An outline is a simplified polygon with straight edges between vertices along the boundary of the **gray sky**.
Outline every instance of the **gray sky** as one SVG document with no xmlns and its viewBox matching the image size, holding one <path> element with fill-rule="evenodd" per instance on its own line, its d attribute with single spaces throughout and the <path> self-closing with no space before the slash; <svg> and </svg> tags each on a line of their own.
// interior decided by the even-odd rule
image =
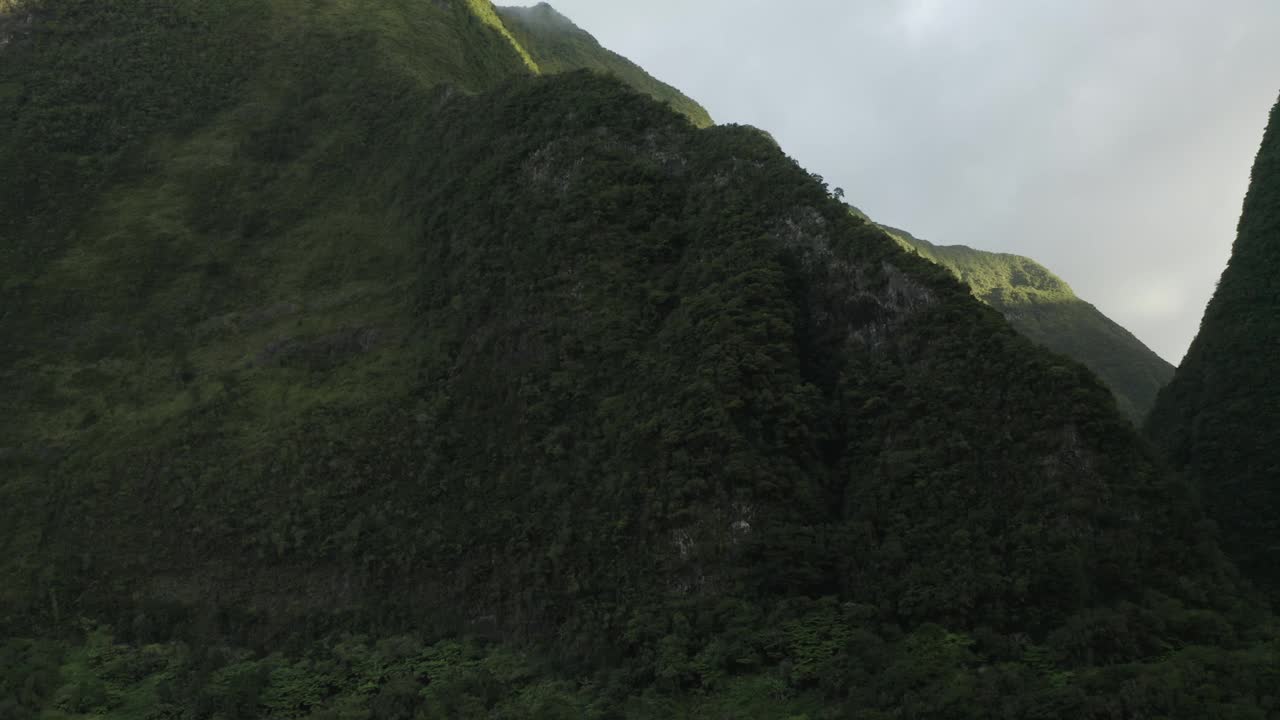
<svg viewBox="0 0 1280 720">
<path fill-rule="evenodd" d="M 553 5 L 608 46 L 704 104 L 718 123 L 748 123 L 770 131 L 800 164 L 846 190 L 848 200 L 875 218 L 935 242 L 1029 255 L 1067 280 L 1077 292 L 1176 365 L 1197 330 L 1201 314 L 1228 257 L 1251 167 L 1270 108 L 1280 91 L 1280 0 L 631 0 L 554 0 Z"/>
</svg>

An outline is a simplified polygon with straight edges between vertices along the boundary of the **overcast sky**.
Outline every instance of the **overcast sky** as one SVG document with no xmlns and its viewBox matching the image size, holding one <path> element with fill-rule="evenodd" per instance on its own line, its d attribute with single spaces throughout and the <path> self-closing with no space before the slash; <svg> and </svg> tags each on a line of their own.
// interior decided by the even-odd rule
<svg viewBox="0 0 1280 720">
<path fill-rule="evenodd" d="M 554 0 L 553 5 L 602 42 L 704 104 L 718 123 L 747 123 L 771 131 L 787 153 L 847 192 L 847 199 L 878 220 L 932 241 L 1028 255 L 1062 276 L 1083 296 L 1175 365 L 1186 350 L 1230 251 L 1250 169 L 1270 109 L 1280 90 L 1280 0 L 660 0 Z"/>
</svg>

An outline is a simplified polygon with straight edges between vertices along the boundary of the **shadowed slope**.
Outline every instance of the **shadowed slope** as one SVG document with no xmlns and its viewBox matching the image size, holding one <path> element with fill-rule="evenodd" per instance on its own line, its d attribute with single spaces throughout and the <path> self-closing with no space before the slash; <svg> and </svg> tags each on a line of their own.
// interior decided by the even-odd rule
<svg viewBox="0 0 1280 720">
<path fill-rule="evenodd" d="M 62 227 L 13 225 L 39 262 L 0 266 L 6 302 L 0 328 L 8 389 L 0 486 L 0 619 L 7 638 L 0 661 L 0 711 L 20 717 L 60 711 L 184 717 L 858 717 L 1247 717 L 1271 710 L 1272 629 L 1215 548 L 1185 487 L 1162 474 L 1091 372 L 1022 338 L 943 269 L 902 251 L 880 228 L 853 217 L 760 131 L 737 127 L 694 128 L 685 117 L 613 80 L 582 72 L 534 78 L 506 39 L 460 5 L 380 4 L 385 11 L 428 9 L 443 37 L 467 36 L 498 71 L 471 94 L 426 82 L 382 31 L 332 22 L 304 3 L 299 15 L 203 15 L 205 5 L 177 5 L 158 23 L 143 4 L 112 17 L 64 16 L 57 53 L 26 46 L 4 79 L 31 87 L 53 70 L 103 73 L 140 99 L 111 117 L 166 103 L 169 95 L 87 47 L 192 70 L 174 81 L 196 82 L 237 51 L 254 61 L 206 99 L 216 113 L 203 124 L 174 108 L 155 116 L 118 167 L 100 154 L 116 123 L 89 124 L 62 163 L 106 168 Z M 215 43 L 190 56 L 117 48 L 103 21 L 131 23 L 158 48 L 179 48 L 188 31 Z M 24 91 L 22 102 L 56 116 L 68 98 Z M 67 633 L 109 624 L 123 647 L 95 628 L 80 648 L 60 644 Z M 42 208 L 76 196 L 72 186 L 53 184 Z"/>
<path fill-rule="evenodd" d="M 1230 261 L 1207 308 L 1199 332 L 1170 385 L 1161 394 L 1146 430 L 1166 450 L 1175 466 L 1185 470 L 1199 484 L 1204 499 L 1223 534 L 1225 547 L 1235 556 L 1242 567 L 1280 599 L 1280 491 L 1280 384 L 1275 373 L 1280 366 L 1280 108 L 1277 104 L 1258 153 Z"/>
</svg>

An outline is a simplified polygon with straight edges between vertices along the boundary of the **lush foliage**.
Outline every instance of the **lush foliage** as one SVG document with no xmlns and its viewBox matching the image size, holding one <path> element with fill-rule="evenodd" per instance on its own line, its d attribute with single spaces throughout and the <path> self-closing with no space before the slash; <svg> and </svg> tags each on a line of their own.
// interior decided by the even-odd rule
<svg viewBox="0 0 1280 720">
<path fill-rule="evenodd" d="M 585 69 L 614 76 L 636 89 L 660 101 L 669 103 L 673 109 L 687 117 L 699 127 L 712 126 L 712 120 L 708 112 L 694 100 L 653 77 L 643 69 L 620 55 L 602 47 L 594 38 L 546 3 L 540 3 L 531 7 L 499 7 L 497 11 L 520 45 L 528 48 L 543 73 L 554 73 Z"/>
<path fill-rule="evenodd" d="M 138 438 L 186 432 L 182 418 L 235 396 L 243 437 L 270 441 L 255 428 L 312 405 L 403 388 L 410 375 L 370 361 L 341 383 L 317 385 L 301 374 L 259 372 L 277 354 L 299 356 L 298 342 L 339 354 L 368 342 L 364 323 L 379 323 L 384 334 L 408 302 L 386 278 L 403 264 L 418 235 L 377 200 L 387 185 L 404 177 L 404 161 L 387 129 L 410 134 L 412 116 L 379 113 L 384 97 L 413 97 L 421 107 L 400 107 L 406 114 L 430 109 L 429 88 L 446 78 L 457 88 L 479 90 L 523 69 L 508 42 L 456 4 L 386 2 L 372 7 L 294 1 L 179 2 L 60 0 L 25 3 L 0 67 L 0 378 L 0 522 L 8 555 L 0 581 L 0 599 L 8 599 L 23 586 L 7 572 L 53 573 L 29 550 L 40 538 L 29 533 L 31 508 L 49 499 L 53 480 L 46 464 L 103 431 L 102 446 L 116 453 L 142 447 Z M 274 342 L 283 348 L 252 359 Z"/>
<path fill-rule="evenodd" d="M 884 228 L 908 248 L 924 257 L 945 267 L 970 287 L 977 298 L 1001 312 L 1013 327 L 1034 341 L 1083 363 L 1092 370 L 1111 388 L 1121 411 L 1139 425 L 1149 412 L 1159 391 L 1173 376 L 1173 367 L 1126 330 L 1105 316 L 1093 306 L 1077 297 L 1067 284 L 1040 264 L 1021 256 L 977 250 L 963 246 L 938 246 L 896 228 Z"/>
<path fill-rule="evenodd" d="M 761 132 L 736 126 L 705 129 L 614 80 L 579 72 L 535 79 L 509 39 L 468 3 L 319 3 L 113 4 L 47 0 L 30 35 L 7 47 L 0 85 L 21 86 L 0 101 L 6 187 L 22 185 L 6 168 L 56 165 L 20 219 L 5 204 L 7 264 L 1 265 L 5 447 L 0 462 L 0 636 L 0 710 L 12 716 L 232 717 L 964 718 L 1275 717 L 1276 630 L 1221 556 L 1187 488 L 1163 474 L 1090 371 L 1027 342 L 943 269 L 902 251 L 880 228 L 852 216 Z M 138 100 L 103 106 L 62 146 L 64 124 L 28 122 L 72 107 L 85 88 L 33 82 L 56 74 L 97 77 Z M 416 42 L 433 46 L 416 66 Z"/>
<path fill-rule="evenodd" d="M 1256 160 L 1231 259 L 1207 308 L 1200 329 L 1174 379 L 1161 395 L 1147 427 L 1150 436 L 1166 450 L 1174 466 L 1183 470 L 1198 484 L 1211 515 L 1221 527 L 1225 547 L 1243 568 L 1280 602 L 1280 441 L 1280 385 L 1275 374 L 1280 365 L 1280 187 L 1280 105 L 1276 105 Z"/>
<path fill-rule="evenodd" d="M 1033 719 L 1143 717 L 1155 715 L 1173 720 L 1274 718 L 1275 704 L 1266 700 L 1280 681 L 1274 647 L 1232 651 L 1189 649 L 1170 652 L 1154 663 L 1130 663 L 1083 671 L 1055 672 L 1044 648 L 1031 648 L 1018 660 L 984 665 L 972 639 L 931 626 L 886 637 L 868 629 L 857 613 L 827 605 L 771 631 L 756 627 L 757 637 L 780 662 L 772 672 L 728 673 L 718 667 L 715 649 L 704 650 L 692 663 L 673 655 L 668 679 L 640 693 L 621 676 L 602 676 L 590 682 L 565 677 L 545 662 L 512 648 L 461 640 L 429 642 L 405 633 L 376 639 L 344 633 L 310 645 L 270 652 L 182 641 L 121 643 L 106 628 L 87 626 L 77 642 L 10 640 L 0 646 L 0 716 L 11 719 L 108 717 L 123 720 L 301 718 L 316 720 L 393 720 L 473 718 L 500 720 L 698 720 L 702 718 L 904 720 L 924 717 Z M 706 690 L 679 690 L 671 680 L 688 673 L 700 676 Z"/>
</svg>

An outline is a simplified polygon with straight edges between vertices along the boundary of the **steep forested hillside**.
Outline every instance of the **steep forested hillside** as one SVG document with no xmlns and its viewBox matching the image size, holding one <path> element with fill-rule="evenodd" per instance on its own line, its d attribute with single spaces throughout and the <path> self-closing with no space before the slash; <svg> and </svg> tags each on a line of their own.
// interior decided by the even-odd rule
<svg viewBox="0 0 1280 720">
<path fill-rule="evenodd" d="M 1225 547 L 1251 575 L 1280 601 L 1280 385 L 1275 374 L 1280 365 L 1280 104 L 1274 110 L 1257 158 L 1231 258 L 1201 323 L 1201 327 L 1172 383 L 1162 392 L 1148 424 L 1148 434 L 1167 450 L 1172 462 L 1197 482 L 1207 506 L 1220 527 Z"/>
<path fill-rule="evenodd" d="M 581 71 L 537 78 L 544 57 L 479 1 L 361 3 L 44 0 L 22 6 L 24 28 L 0 52 L 0 289 L 0 398 L 0 717 L 360 718 L 956 718 L 1275 717 L 1280 646 L 1274 625 L 1220 554 L 1187 486 L 1165 474 L 1090 371 L 1027 341 L 944 270 L 904 251 L 877 226 L 854 217 L 759 130 L 705 128 L 618 81 Z"/>
<path fill-rule="evenodd" d="M 1141 424 L 1154 403 L 1157 393 L 1173 376 L 1173 368 L 1130 333 L 1077 296 L 1067 284 L 1043 266 L 1030 259 L 1015 255 L 982 251 L 962 246 L 939 246 L 897 229 L 885 227 L 888 232 L 922 256 L 945 267 L 971 288 L 975 296 L 1001 313 L 1013 327 L 1036 342 L 1075 359 L 1093 370 L 1111 389 L 1122 412 L 1137 424 Z"/>
<path fill-rule="evenodd" d="M 678 112 L 687 116 L 699 127 L 711 126 L 713 120 L 702 106 L 679 91 L 654 78 L 643 69 L 620 55 L 602 47 L 590 34 L 575 25 L 545 2 L 532 7 L 498 7 L 497 11 L 518 42 L 529 50 L 544 74 L 583 69 L 616 76 L 632 87 L 670 105 Z"/>
</svg>

